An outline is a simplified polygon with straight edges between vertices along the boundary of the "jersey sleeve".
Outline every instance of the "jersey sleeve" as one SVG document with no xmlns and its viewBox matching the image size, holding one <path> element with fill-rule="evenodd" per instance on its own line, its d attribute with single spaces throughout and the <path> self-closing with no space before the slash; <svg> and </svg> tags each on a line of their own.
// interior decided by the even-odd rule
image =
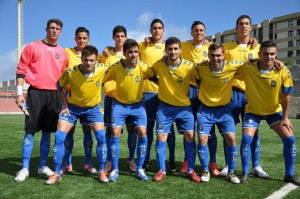
<svg viewBox="0 0 300 199">
<path fill-rule="evenodd" d="M 109 66 L 106 72 L 104 77 L 103 82 L 104 83 L 111 80 L 115 80 L 113 79 L 114 77 L 114 70 L 115 72 L 114 68 L 116 67 Z"/>
<path fill-rule="evenodd" d="M 282 93 L 289 93 L 294 91 L 292 77 L 290 72 L 288 68 L 286 67 L 285 66 L 282 70 L 283 76 L 282 91 Z"/>
<path fill-rule="evenodd" d="M 21 77 L 25 78 L 26 76 L 26 71 L 31 62 L 31 61 L 33 57 L 33 53 L 34 49 L 33 50 L 33 45 L 29 44 L 24 49 L 22 53 L 17 67 L 17 72 L 16 70 L 17 77 Z"/>
<path fill-rule="evenodd" d="M 57 84 L 58 86 L 58 88 L 63 88 L 67 83 L 68 85 L 69 79 L 69 74 L 70 76 L 69 72 L 71 71 L 68 70 L 66 71 L 62 74 L 58 80 Z"/>
</svg>

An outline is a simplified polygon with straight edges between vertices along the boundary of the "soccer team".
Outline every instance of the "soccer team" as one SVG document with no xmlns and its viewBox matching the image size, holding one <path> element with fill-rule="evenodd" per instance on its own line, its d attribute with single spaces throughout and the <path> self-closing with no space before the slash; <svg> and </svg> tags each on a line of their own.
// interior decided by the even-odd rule
<svg viewBox="0 0 300 199">
<path fill-rule="evenodd" d="M 18 106 L 23 102 L 28 105 L 29 115 L 25 115 L 25 133 L 22 149 L 22 168 L 17 174 L 15 182 L 23 182 L 29 175 L 29 165 L 35 133 L 41 130 L 39 174 L 49 176 L 45 183 L 51 185 L 61 181 L 63 173 L 72 171 L 72 156 L 74 127 L 78 119 L 82 125 L 85 156 L 84 170 L 91 173 L 98 173 L 98 180 L 104 183 L 117 181 L 119 174 L 118 162 L 120 151 L 120 137 L 125 122 L 128 133 L 128 167 L 135 172 L 138 179 L 147 181 L 148 177 L 145 172 L 152 164 L 150 153 L 153 140 L 153 129 L 156 121 L 156 138 L 155 149 L 159 172 L 153 177 L 153 181 L 160 182 L 165 178 L 167 169 L 165 162 L 167 144 L 169 149 L 168 169 L 175 172 L 175 122 L 178 133 L 183 134 L 184 158 L 180 172 L 186 173 L 188 178 L 195 182 L 209 182 L 211 174 L 223 176 L 232 183 L 248 183 L 250 157 L 252 157 L 252 173 L 262 178 L 270 178 L 260 165 L 260 138 L 257 130 L 261 120 L 266 120 L 269 125 L 282 139 L 285 168 L 284 181 L 300 186 L 300 179 L 293 173 L 296 156 L 296 148 L 292 125 L 288 118 L 290 94 L 293 90 L 292 78 L 288 68 L 276 59 L 277 53 L 276 44 L 271 41 L 266 41 L 259 45 L 255 39 L 250 38 L 251 18 L 244 14 L 236 20 L 237 40 L 223 44 L 210 43 L 205 39 L 206 29 L 204 23 L 196 20 L 191 27 L 192 40 L 181 42 L 177 37 L 170 37 L 164 41 L 164 23 L 159 19 L 154 19 L 150 25 L 151 36 L 140 43 L 128 38 L 126 30 L 123 26 L 115 26 L 112 37 L 115 42 L 115 47 L 106 47 L 100 56 L 96 47 L 89 45 L 89 31 L 83 27 L 77 28 L 75 32 L 76 47 L 63 49 L 57 43 L 64 24 L 58 19 L 50 19 L 47 23 L 45 39 L 28 44 L 23 51 L 16 71 L 17 93 L 16 102 Z M 240 151 L 243 174 L 239 177 L 233 173 L 238 157 L 235 128 L 240 116 L 243 120 L 243 130 Z M 223 137 L 224 155 L 226 164 L 223 170 L 219 172 L 216 158 L 217 140 L 215 133 L 215 125 Z M 56 131 L 53 151 L 54 171 L 46 166 L 50 145 L 50 133 Z M 98 170 L 91 163 L 93 141 L 91 131 L 93 131 L 97 141 L 96 151 L 98 163 Z M 194 169 L 196 158 L 196 150 L 203 171 L 199 177 Z M 104 101 L 104 118 L 100 109 L 101 93 L 102 86 L 106 95 Z M 23 94 L 22 87 L 25 80 L 30 85 L 26 100 Z M 195 131 L 198 138 L 197 147 L 195 140 Z M 137 155 L 135 163 L 134 158 L 135 149 Z"/>
</svg>

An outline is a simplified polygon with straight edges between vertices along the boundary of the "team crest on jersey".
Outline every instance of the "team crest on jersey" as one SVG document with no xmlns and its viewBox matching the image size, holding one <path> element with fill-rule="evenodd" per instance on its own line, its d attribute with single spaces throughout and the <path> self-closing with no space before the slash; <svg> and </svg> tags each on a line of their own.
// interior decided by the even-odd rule
<svg viewBox="0 0 300 199">
<path fill-rule="evenodd" d="M 253 58 L 253 57 L 252 53 L 249 53 L 248 56 L 248 60 L 252 60 Z"/>
<path fill-rule="evenodd" d="M 208 55 L 206 51 L 203 51 L 203 56 L 206 57 L 208 56 L 206 55 Z"/>
<path fill-rule="evenodd" d="M 96 82 L 96 86 L 99 87 L 100 85 L 100 81 L 98 79 Z"/>
<path fill-rule="evenodd" d="M 56 59 L 59 59 L 59 53 L 56 53 L 55 56 Z"/>
<path fill-rule="evenodd" d="M 136 82 L 140 82 L 140 77 L 138 76 L 136 76 L 135 80 Z"/>
<path fill-rule="evenodd" d="M 183 80 L 184 79 L 180 76 L 179 78 L 178 76 L 178 82 L 182 82 Z"/>
<path fill-rule="evenodd" d="M 271 82 L 271 87 L 276 87 L 276 82 L 277 81 L 273 80 Z"/>
<path fill-rule="evenodd" d="M 229 83 L 228 82 L 228 78 L 225 78 L 224 81 L 225 84 Z"/>
</svg>

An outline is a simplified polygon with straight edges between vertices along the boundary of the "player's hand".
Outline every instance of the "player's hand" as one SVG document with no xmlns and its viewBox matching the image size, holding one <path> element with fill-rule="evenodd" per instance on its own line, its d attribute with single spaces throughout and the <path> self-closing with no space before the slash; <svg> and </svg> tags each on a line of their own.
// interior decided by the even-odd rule
<svg viewBox="0 0 300 199">
<path fill-rule="evenodd" d="M 160 60 L 160 61 L 165 62 L 167 61 L 167 56 L 165 54 Z"/>
<path fill-rule="evenodd" d="M 274 65 L 277 69 L 282 70 L 280 69 L 284 68 L 284 63 L 279 60 L 276 59 L 274 62 Z"/>
<path fill-rule="evenodd" d="M 26 103 L 26 101 L 23 95 L 17 95 L 16 100 L 15 101 L 18 107 L 20 107 L 20 103 L 23 102 L 25 105 Z"/>
<path fill-rule="evenodd" d="M 258 44 L 258 43 L 257 39 L 250 37 L 249 42 L 251 45 L 253 50 Z"/>
<path fill-rule="evenodd" d="M 67 105 L 65 106 L 63 106 L 61 110 L 59 115 L 62 115 L 67 114 L 65 115 L 70 116 L 70 113 Z"/>
<path fill-rule="evenodd" d="M 109 57 L 110 53 L 109 54 L 109 49 L 106 47 L 102 52 L 102 56 L 107 57 Z"/>
<path fill-rule="evenodd" d="M 283 118 L 280 123 L 280 125 L 286 127 L 287 128 L 289 132 L 293 132 L 293 126 L 289 119 L 287 118 Z"/>
<path fill-rule="evenodd" d="M 204 39 L 203 44 L 205 46 L 209 45 L 211 43 L 206 39 Z"/>
<path fill-rule="evenodd" d="M 197 65 L 208 65 L 209 61 L 210 60 L 204 60 L 201 62 L 197 63 Z"/>
<path fill-rule="evenodd" d="M 145 47 L 146 46 L 148 46 L 149 45 L 151 41 L 151 37 L 146 37 L 144 40 Z"/>
</svg>

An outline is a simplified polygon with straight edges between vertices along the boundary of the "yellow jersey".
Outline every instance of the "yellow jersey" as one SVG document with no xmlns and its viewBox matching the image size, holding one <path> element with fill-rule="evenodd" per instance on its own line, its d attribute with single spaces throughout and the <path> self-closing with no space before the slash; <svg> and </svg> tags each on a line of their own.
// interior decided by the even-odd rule
<svg viewBox="0 0 300 199">
<path fill-rule="evenodd" d="M 140 42 L 139 45 L 139 52 L 140 60 L 147 64 L 147 65 L 151 66 L 156 62 L 160 60 L 164 55 L 165 50 L 165 46 L 164 42 L 162 45 L 156 45 L 152 42 L 151 41 L 147 47 L 144 42 Z M 158 91 L 158 85 L 148 80 L 147 79 L 144 83 L 144 92 L 153 92 L 157 93 Z"/>
<path fill-rule="evenodd" d="M 109 56 L 108 57 L 102 56 L 101 63 L 103 63 L 109 66 L 110 66 L 117 62 L 121 59 L 123 59 L 126 57 L 122 54 L 124 53 L 115 53 L 117 52 L 113 49 L 112 48 L 109 52 Z M 104 91 L 105 95 L 109 96 L 110 97 L 114 97 L 114 92 L 116 88 L 116 84 L 115 81 L 112 80 L 107 82 L 104 85 Z"/>
<path fill-rule="evenodd" d="M 217 72 L 212 71 L 208 65 L 201 64 L 197 64 L 194 70 L 194 75 L 196 79 L 200 80 L 200 90 L 198 94 L 198 99 L 205 105 L 211 107 L 223 106 L 229 104 L 231 100 L 232 94 L 232 84 L 236 71 L 242 66 L 244 62 L 237 61 L 233 61 L 229 62 L 225 61 L 224 60 L 223 65 L 221 70 Z"/>
<path fill-rule="evenodd" d="M 81 107 L 93 107 L 99 104 L 101 100 L 101 89 L 104 76 L 108 68 L 105 64 L 96 64 L 94 72 L 91 77 L 86 77 L 84 73 L 79 69 L 79 65 L 74 66 L 67 69 L 61 76 L 58 81 L 60 87 L 64 87 L 65 85 L 69 84 L 72 95 L 68 99 L 68 103 Z"/>
<path fill-rule="evenodd" d="M 82 63 L 81 60 L 81 53 L 77 53 L 79 52 L 74 48 L 65 48 L 65 50 L 67 53 L 68 57 L 68 61 L 67 68 L 70 67 L 81 64 Z M 98 54 L 98 62 L 101 63 L 101 59 L 102 59 L 101 55 Z"/>
<path fill-rule="evenodd" d="M 281 103 L 280 98 L 280 93 L 289 93 L 293 91 L 293 84 L 291 74 L 287 66 L 280 70 L 276 68 L 274 68 L 269 71 L 264 72 L 259 69 L 257 62 L 251 63 L 247 63 L 238 70 L 238 74 L 236 77 L 242 80 L 244 80 L 247 86 L 245 91 L 246 97 L 248 102 L 246 106 L 246 111 L 254 114 L 263 116 L 273 114 L 282 111 Z"/>
<path fill-rule="evenodd" d="M 116 82 L 116 89 L 114 94 L 114 98 L 120 102 L 124 104 L 131 104 L 139 102 L 143 97 L 143 84 L 145 79 L 152 77 L 155 75 L 153 71 L 149 66 L 142 62 L 138 60 L 136 65 L 134 69 L 130 71 L 126 70 L 125 66 L 122 63 L 122 59 L 111 66 L 110 66 L 105 76 L 104 81 L 105 82 L 112 80 Z"/>
<path fill-rule="evenodd" d="M 168 65 L 164 62 L 160 61 L 156 62 L 152 67 L 153 70 L 159 79 L 158 83 L 159 87 L 158 92 L 158 98 L 162 101 L 168 104 L 175 106 L 188 106 L 191 104 L 188 93 L 189 91 L 189 87 L 190 81 L 193 77 L 192 70 L 194 66 L 192 62 L 182 59 L 181 58 L 181 62 L 176 69 L 170 69 Z"/>
<path fill-rule="evenodd" d="M 239 45 L 237 41 L 231 41 L 224 44 L 223 45 L 225 49 L 225 60 L 228 61 L 234 61 L 232 60 L 241 61 L 246 61 L 250 60 L 257 59 L 259 58 L 258 54 L 260 46 L 261 45 L 258 45 L 254 48 L 253 49 L 251 45 L 248 45 L 244 47 L 240 45 Z M 245 84 L 244 82 L 240 80 L 234 79 L 233 84 L 234 87 L 238 88 L 243 91 L 245 91 Z"/>
<path fill-rule="evenodd" d="M 196 64 L 201 62 L 205 60 L 208 60 L 208 49 L 209 45 L 203 46 L 200 48 L 196 48 L 192 41 L 186 41 L 181 43 L 182 49 L 182 53 L 181 51 L 180 57 L 189 61 Z"/>
</svg>

